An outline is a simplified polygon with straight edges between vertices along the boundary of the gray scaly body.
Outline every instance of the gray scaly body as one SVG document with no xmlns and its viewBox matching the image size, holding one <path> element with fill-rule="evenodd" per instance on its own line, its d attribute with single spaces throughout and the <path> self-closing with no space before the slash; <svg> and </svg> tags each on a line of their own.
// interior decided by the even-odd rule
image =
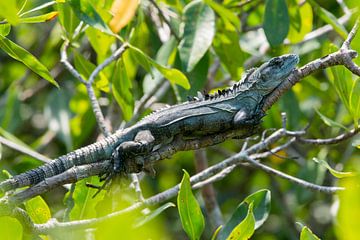
<svg viewBox="0 0 360 240">
<path fill-rule="evenodd" d="M 162 144 L 170 142 L 175 136 L 180 135 L 184 137 L 191 138 L 213 134 L 227 130 L 243 128 L 259 124 L 264 114 L 261 109 L 264 98 L 275 89 L 286 79 L 295 68 L 299 60 L 297 55 L 290 54 L 273 58 L 256 69 L 251 70 L 236 84 L 232 87 L 210 95 L 206 94 L 200 94 L 186 102 L 169 107 L 153 113 L 143 119 L 133 126 L 118 132 L 100 141 L 62 156 L 47 164 L 19 175 L 0 183 L 0 189 L 5 191 L 35 184 L 45 179 L 63 172 L 72 167 L 96 162 L 107 159 L 113 159 L 114 173 L 123 173 L 138 172 L 143 170 L 143 164 L 134 164 L 133 160 L 135 155 L 145 155 Z"/>
</svg>

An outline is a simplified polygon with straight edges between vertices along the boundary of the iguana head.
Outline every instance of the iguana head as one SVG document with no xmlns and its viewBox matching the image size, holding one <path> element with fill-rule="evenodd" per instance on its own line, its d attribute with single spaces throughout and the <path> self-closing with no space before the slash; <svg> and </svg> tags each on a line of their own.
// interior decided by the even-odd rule
<svg viewBox="0 0 360 240">
<path fill-rule="evenodd" d="M 261 91 L 264 95 L 269 93 L 273 91 L 284 79 L 288 77 L 295 68 L 299 61 L 298 55 L 294 54 L 283 55 L 278 57 L 274 57 L 267 62 L 263 64 L 252 73 L 251 74 L 248 79 L 253 82 L 251 89 L 255 89 Z"/>
</svg>

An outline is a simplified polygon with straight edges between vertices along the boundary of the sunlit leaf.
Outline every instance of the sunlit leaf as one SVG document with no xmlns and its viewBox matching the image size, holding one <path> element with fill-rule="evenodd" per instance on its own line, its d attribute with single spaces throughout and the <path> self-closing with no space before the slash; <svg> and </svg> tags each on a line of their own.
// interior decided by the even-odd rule
<svg viewBox="0 0 360 240">
<path fill-rule="evenodd" d="M 41 15 L 29 17 L 23 17 L 19 19 L 19 22 L 22 23 L 37 23 L 49 21 L 54 19 L 58 14 L 57 10 L 52 12 Z"/>
<path fill-rule="evenodd" d="M 240 240 L 248 240 L 253 234 L 255 230 L 255 218 L 253 214 L 253 203 L 251 202 L 248 207 L 247 215 L 246 215 L 245 219 L 236 226 L 232 231 L 227 239 L 227 240 L 231 240 L 235 239 Z"/>
<path fill-rule="evenodd" d="M 325 124 L 331 127 L 335 127 L 342 128 L 347 131 L 348 131 L 348 129 L 340 123 L 336 122 L 322 114 L 317 110 L 315 108 L 315 110 Z"/>
<path fill-rule="evenodd" d="M 246 58 L 246 54 L 241 50 L 239 43 L 239 36 L 236 30 L 232 25 L 227 22 L 222 21 L 218 21 L 217 26 L 217 31 L 213 43 L 214 49 L 219 58 L 231 75 L 231 77 L 235 80 L 240 78 L 243 71 L 243 64 Z"/>
<path fill-rule="evenodd" d="M 71 6 L 69 1 L 67 2 L 58 2 L 57 5 L 57 9 L 59 14 L 58 18 L 61 25 L 65 31 L 63 31 L 69 39 L 70 38 L 71 38 L 76 28 L 79 24 L 80 22 L 79 18 L 77 18 Z"/>
<path fill-rule="evenodd" d="M 351 178 L 344 178 L 339 181 L 339 185 L 345 188 L 345 190 L 338 193 L 339 201 L 339 208 L 338 212 L 337 217 L 336 231 L 337 239 L 342 240 L 357 240 L 360 235 L 360 222 L 356 220 L 360 214 L 360 174 L 355 177 Z"/>
<path fill-rule="evenodd" d="M 253 205 L 252 212 L 254 215 L 255 220 L 255 224 L 254 229 L 258 229 L 266 220 L 270 212 L 271 194 L 269 190 L 263 189 L 265 190 L 260 190 L 250 195 L 241 202 L 237 207 L 230 219 L 225 225 L 222 229 L 217 239 L 219 240 L 223 239 L 227 239 L 229 235 L 236 226 L 245 219 L 248 213 L 248 206 L 252 203 Z"/>
<path fill-rule="evenodd" d="M 132 117 L 134 105 L 134 101 L 132 93 L 132 83 L 130 79 L 128 77 L 124 63 L 123 59 L 119 59 L 116 64 L 115 69 L 114 76 L 113 74 L 112 85 L 113 83 L 112 91 L 117 102 L 121 108 L 123 115 L 124 118 L 127 122 Z"/>
<path fill-rule="evenodd" d="M 360 78 L 357 78 L 357 79 L 353 81 L 352 87 L 349 96 L 349 104 L 351 115 L 352 115 L 355 128 L 357 128 L 359 127 L 359 123 L 358 123 L 360 116 Z"/>
<path fill-rule="evenodd" d="M 49 220 L 50 220 L 51 216 L 50 210 L 48 206 L 42 197 L 38 196 L 35 197 L 25 202 L 25 208 L 27 213 L 30 217 L 34 223 L 38 224 L 45 223 Z"/>
<path fill-rule="evenodd" d="M 46 80 L 58 87 L 58 85 L 51 75 L 48 69 L 34 56 L 26 50 L 10 40 L 0 35 L 0 48 L 5 51 L 8 55 L 24 64 L 30 69 L 37 74 Z"/>
<path fill-rule="evenodd" d="M 115 42 L 115 38 L 114 37 L 104 33 L 97 29 L 93 28 L 88 28 L 84 31 L 91 45 L 97 54 L 97 62 L 99 63 L 104 61 L 108 54 L 109 56 L 110 54 L 110 49 L 111 45 Z"/>
<path fill-rule="evenodd" d="M 153 211 L 152 212 L 141 219 L 137 220 L 135 225 L 133 226 L 136 228 L 140 227 L 147 223 L 158 216 L 159 215 L 164 211 L 169 208 L 172 207 L 176 207 L 176 205 L 170 202 L 169 202 L 165 204 Z"/>
<path fill-rule="evenodd" d="M 199 239 L 204 229 L 205 225 L 204 218 L 200 208 L 199 204 L 193 194 L 191 189 L 190 180 L 190 176 L 185 170 L 184 173 L 183 178 L 180 184 L 180 187 L 177 199 L 178 210 L 183 228 L 191 240 Z"/>
<path fill-rule="evenodd" d="M 318 163 L 322 166 L 328 169 L 329 171 L 334 177 L 339 178 L 352 177 L 356 175 L 355 173 L 351 172 L 344 172 L 338 171 L 332 168 L 331 167 L 326 161 L 317 159 L 318 158 L 313 158 L 313 162 L 314 161 Z"/>
<path fill-rule="evenodd" d="M 285 0 L 266 0 L 265 11 L 263 23 L 263 28 L 267 39 L 271 46 L 277 46 L 281 44 L 288 35 L 289 27 L 289 17 L 287 5 Z"/>
<path fill-rule="evenodd" d="M 96 196 L 98 197 L 92 198 L 97 191 L 97 189 L 91 188 L 86 186 L 85 182 L 88 182 L 92 184 L 101 186 L 102 183 L 100 183 L 97 177 L 90 177 L 90 178 L 82 180 L 76 183 L 75 189 L 73 193 L 74 206 L 70 213 L 70 220 L 78 220 L 92 218 L 96 218 L 97 214 L 95 207 L 103 198 L 105 193 L 102 191 Z"/>
<path fill-rule="evenodd" d="M 320 238 L 319 238 L 314 234 L 312 232 L 308 227 L 304 226 L 302 229 L 300 236 L 300 240 L 320 240 Z"/>
<path fill-rule="evenodd" d="M 301 41 L 307 33 L 311 32 L 313 27 L 313 15 L 312 8 L 310 4 L 306 2 L 300 6 L 296 6 L 296 11 L 299 11 L 301 18 L 300 31 L 297 31 L 297 29 L 291 25 L 289 30 L 288 39 L 289 39 L 291 43 L 296 43 Z"/>
<path fill-rule="evenodd" d="M 6 19 L 10 24 L 14 25 L 18 24 L 19 20 L 18 13 L 17 1 L 13 0 L 9 0 L 9 1 L 2 0 L 1 2 L 0 0 L 0 9 L 1 9 L 0 13 L 0 17 L 2 17 Z"/>
<path fill-rule="evenodd" d="M 9 24 L 0 24 L 0 35 L 4 37 L 5 37 L 9 34 L 11 29 L 11 25 Z"/>
<path fill-rule="evenodd" d="M 134 16 L 137 8 L 139 4 L 139 0 L 133 0 L 129 1 L 125 0 L 114 0 L 110 11 L 113 15 L 113 17 L 109 23 L 110 29 L 115 33 L 119 32 L 122 28 L 128 24 Z"/>
<path fill-rule="evenodd" d="M 179 52 L 182 63 L 184 68 L 187 72 L 191 71 L 204 55 L 208 49 L 211 45 L 213 38 L 215 34 L 215 15 L 212 9 L 206 4 L 202 1 L 196 0 L 189 3 L 184 9 L 184 32 L 183 37 L 179 45 Z"/>
<path fill-rule="evenodd" d="M 151 68 L 152 66 L 156 68 L 159 72 L 161 72 L 163 76 L 169 80 L 172 84 L 176 84 L 183 87 L 183 88 L 188 89 L 190 88 L 190 85 L 186 76 L 180 71 L 176 69 L 166 67 L 156 62 L 144 53 L 139 49 L 135 47 L 130 45 L 130 51 L 137 56 L 136 59 L 140 65 L 144 67 L 149 73 L 151 72 Z"/>
<path fill-rule="evenodd" d="M 224 21 L 229 21 L 236 29 L 240 29 L 240 21 L 236 14 L 222 5 L 212 0 L 204 0 L 204 2 L 210 6 Z"/>
<path fill-rule="evenodd" d="M 77 70 L 82 76 L 86 81 L 90 76 L 91 74 L 95 69 L 97 67 L 80 54 L 76 52 L 74 52 L 74 60 L 75 66 Z M 101 91 L 109 92 L 109 81 L 108 79 L 103 72 L 101 72 L 96 76 L 95 81 L 95 85 L 97 88 L 103 90 Z"/>
<path fill-rule="evenodd" d="M 11 217 L 3 216 L 4 217 L 0 217 L 0 225 L 1 239 L 6 240 L 22 240 L 23 238 L 23 228 L 20 222 L 16 219 Z"/>
<path fill-rule="evenodd" d="M 338 34 L 344 39 L 346 39 L 348 34 L 346 29 L 343 25 L 339 23 L 336 17 L 331 13 L 325 9 L 321 7 L 320 6 L 316 1 L 312 0 L 308 0 L 309 3 L 313 6 L 314 10 L 315 13 L 325 22 L 331 25 Z"/>
</svg>

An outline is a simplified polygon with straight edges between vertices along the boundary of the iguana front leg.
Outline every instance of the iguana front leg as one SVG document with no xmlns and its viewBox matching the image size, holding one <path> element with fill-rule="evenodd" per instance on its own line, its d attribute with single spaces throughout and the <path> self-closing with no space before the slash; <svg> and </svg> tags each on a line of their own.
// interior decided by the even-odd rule
<svg viewBox="0 0 360 240">
<path fill-rule="evenodd" d="M 112 155 L 113 165 L 113 169 L 115 173 L 130 173 L 139 172 L 143 170 L 144 162 L 136 162 L 135 156 L 141 154 L 149 153 L 153 149 L 155 139 L 149 130 L 142 130 L 137 133 L 133 141 L 127 141 L 120 144 L 114 151 Z"/>
</svg>

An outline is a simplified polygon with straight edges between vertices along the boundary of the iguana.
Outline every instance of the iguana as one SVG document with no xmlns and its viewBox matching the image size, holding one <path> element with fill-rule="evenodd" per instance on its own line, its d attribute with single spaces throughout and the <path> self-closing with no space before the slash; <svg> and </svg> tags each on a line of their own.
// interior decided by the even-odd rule
<svg viewBox="0 0 360 240">
<path fill-rule="evenodd" d="M 143 170 L 143 163 L 133 163 L 134 155 L 146 155 L 163 144 L 171 142 L 176 135 L 188 138 L 194 138 L 218 133 L 227 130 L 243 128 L 259 124 L 261 119 L 265 114 L 262 109 L 264 99 L 286 79 L 295 68 L 299 61 L 299 56 L 290 54 L 273 58 L 259 67 L 248 71 L 240 81 L 231 87 L 212 94 L 199 94 L 185 102 L 155 112 L 147 116 L 134 125 L 118 132 L 97 142 L 64 155 L 44 165 L 16 176 L 0 183 L 0 190 L 5 191 L 36 184 L 50 177 L 61 173 L 72 167 L 109 159 L 113 160 L 113 173 L 128 173 L 139 172 Z"/>
</svg>

